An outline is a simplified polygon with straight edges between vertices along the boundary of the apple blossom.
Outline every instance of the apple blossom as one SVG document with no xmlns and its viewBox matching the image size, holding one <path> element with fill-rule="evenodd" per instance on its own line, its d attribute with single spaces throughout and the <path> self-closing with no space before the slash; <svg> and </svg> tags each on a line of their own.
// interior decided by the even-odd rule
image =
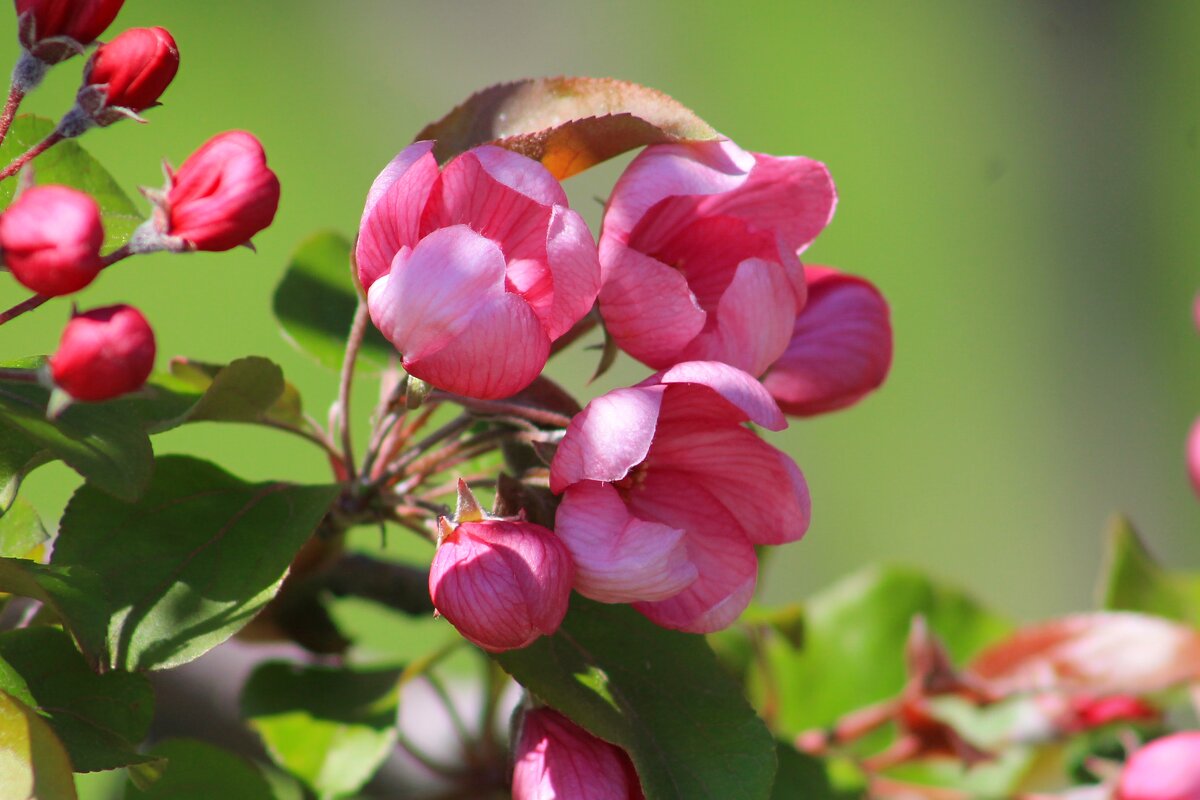
<svg viewBox="0 0 1200 800">
<path fill-rule="evenodd" d="M 510 396 L 530 384 L 544 368 L 551 342 L 562 336 L 591 309 L 599 290 L 600 269 L 594 242 L 582 218 L 569 208 L 562 187 L 539 162 L 494 146 L 477 147 L 451 160 L 440 173 L 432 152 L 433 142 L 423 141 L 408 146 L 380 173 L 369 191 L 361 223 L 356 253 L 358 277 L 367 294 L 372 322 L 400 351 L 407 372 L 441 389 L 484 400 Z"/>
<path fill-rule="evenodd" d="M 144 384 L 152 369 L 155 355 L 155 342 L 153 332 L 145 318 L 137 309 L 127 305 L 114 305 L 76 314 L 67 325 L 57 350 L 50 360 L 50 370 L 54 383 L 74 399 L 82 401 L 102 401 L 136 390 Z"/>
<path fill-rule="evenodd" d="M 33 56 L 46 64 L 55 64 L 81 52 L 84 47 L 91 43 L 107 29 L 122 8 L 124 0 L 15 0 L 15 8 L 18 18 L 20 44 Z"/>
<path fill-rule="evenodd" d="M 179 51 L 171 34 L 161 27 L 129 29 L 97 49 L 85 70 L 84 83 L 77 97 L 77 105 L 92 124 L 107 125 L 156 105 L 159 98 L 175 77 L 179 66 Z"/>
<path fill-rule="evenodd" d="M 524 714 L 516 740 L 512 787 L 512 800 L 570 800 L 574 798 L 593 800 L 643 800 L 644 796 L 635 770 L 627 754 L 619 748 L 592 735 L 552 709 L 539 707 Z"/>
<path fill-rule="evenodd" d="M 551 464 L 550 488 L 563 496 L 556 518 L 556 530 L 576 563 L 576 590 L 602 602 L 628 602 L 658 625 L 693 632 L 711 632 L 731 625 L 748 603 L 756 584 L 757 562 L 754 545 L 779 544 L 800 539 L 808 525 L 811 504 L 804 478 L 792 460 L 742 426 L 749 420 L 775 431 L 787 427 L 784 417 L 763 386 L 746 373 L 719 362 L 685 362 L 632 387 L 618 389 L 591 401 L 571 422 Z"/>
<path fill-rule="evenodd" d="M 1115 800 L 1195 800 L 1200 797 L 1200 731 L 1186 731 L 1172 734 L 1155 740 L 1131 754 L 1121 773 Z"/>
<path fill-rule="evenodd" d="M 104 237 L 99 207 L 88 194 L 62 186 L 43 186 L 27 189 L 0 217 L 0 250 L 4 263 L 22 285 L 43 296 L 58 296 L 73 293 L 89 285 L 103 267 L 99 254 Z"/>
<path fill-rule="evenodd" d="M 804 158 L 750 154 L 727 140 L 649 146 L 631 163 L 614 188 L 605 213 L 599 247 L 604 274 L 599 307 L 609 333 L 623 350 L 657 370 L 688 360 L 720 360 L 758 376 L 784 354 L 807 293 L 799 256 L 830 220 L 836 203 L 835 188 L 823 164 Z"/>
<path fill-rule="evenodd" d="M 823 267 L 805 265 L 805 276 L 808 292 L 807 303 L 795 320 L 792 337 L 783 355 L 772 364 L 761 380 L 785 413 L 800 416 L 815 415 L 852 405 L 882 384 L 890 368 L 892 357 L 892 333 L 887 302 L 879 291 L 867 280 Z"/>
</svg>

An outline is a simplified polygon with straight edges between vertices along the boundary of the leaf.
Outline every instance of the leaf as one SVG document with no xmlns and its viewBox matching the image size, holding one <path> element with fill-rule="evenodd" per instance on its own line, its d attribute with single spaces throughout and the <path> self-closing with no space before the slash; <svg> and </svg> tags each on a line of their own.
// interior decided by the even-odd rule
<svg viewBox="0 0 1200 800">
<path fill-rule="evenodd" d="M 106 236 L 104 244 L 105 251 L 115 249 L 125 243 L 144 217 L 108 171 L 75 141 L 66 141 L 58 144 L 32 161 L 35 183 L 39 185 L 56 184 L 78 189 L 91 195 L 100 208 Z M 40 141 L 55 128 L 56 123 L 48 118 L 25 115 L 15 120 L 6 139 L 0 146 L 0 165 L 6 165 Z M 5 208 L 12 200 L 17 180 L 0 183 L 0 208 Z"/>
<path fill-rule="evenodd" d="M 191 661 L 238 631 L 275 595 L 293 557 L 315 529 L 339 491 L 337 486 L 297 486 L 285 483 L 249 484 L 204 461 L 184 456 L 168 456 L 157 460 L 153 482 L 139 502 L 126 505 L 85 486 L 74 494 L 63 515 L 51 565 L 58 568 L 87 567 L 99 576 L 102 586 L 92 602 L 107 619 L 105 661 L 113 667 L 134 670 L 161 669 Z"/>
<path fill-rule="evenodd" d="M 36 511 L 31 504 L 22 499 L 18 499 L 0 519 L 0 557 L 31 558 L 40 551 L 41 546 L 49 537 Z"/>
<path fill-rule="evenodd" d="M 36 599 L 45 604 L 62 622 L 94 669 L 101 666 L 106 648 L 107 613 L 96 604 L 101 592 L 100 578 L 86 566 L 63 567 L 14 558 L 0 558 L 0 591 Z"/>
<path fill-rule="evenodd" d="M 249 763 L 232 753 L 208 743 L 185 739 L 174 739 L 159 744 L 150 751 L 151 755 L 167 761 L 162 777 L 148 786 L 139 787 L 132 777 L 126 788 L 126 800 L 225 800 L 262 800 L 273 797 L 270 786 L 264 777 Z"/>
<path fill-rule="evenodd" d="M 1165 571 L 1153 558 L 1131 523 L 1123 517 L 1116 517 L 1110 525 L 1105 563 L 1102 573 L 1100 594 L 1103 609 L 1138 611 L 1194 625 L 1200 624 L 1200 575 Z"/>
<path fill-rule="evenodd" d="M 136 499 L 148 483 L 153 466 L 153 452 L 147 435 L 137 422 L 107 404 L 80 403 L 72 405 L 54 420 L 48 420 L 45 416 L 49 392 L 42 387 L 32 384 L 0 381 L 0 441 L 19 436 L 30 446 L 16 445 L 17 455 L 44 450 L 65 462 L 88 482 L 117 497 L 128 500 Z"/>
<path fill-rule="evenodd" d="M 824 763 L 817 758 L 798 752 L 792 747 L 780 742 L 777 747 L 777 755 L 779 765 L 771 800 L 796 800 L 800 798 L 807 800 L 835 800 L 836 796 L 829 780 Z"/>
<path fill-rule="evenodd" d="M 19 673 L 21 684 L 0 683 L 0 689 L 20 698 L 22 689 L 32 700 L 25 700 L 47 720 L 65 747 L 75 772 L 88 772 L 114 769 L 155 760 L 137 752 L 136 747 L 146 736 L 153 716 L 153 694 L 148 680 L 142 675 L 119 671 L 95 674 L 66 634 L 56 628 L 38 627 L 12 631 L 0 636 L 0 659 Z"/>
<path fill-rule="evenodd" d="M 747 704 L 737 684 L 721 669 L 703 637 L 661 629 L 625 605 L 602 605 L 574 595 L 568 615 L 557 635 L 542 638 L 527 648 L 496 655 L 496 659 L 522 686 L 597 736 L 625 748 L 637 768 L 647 800 L 713 800 L 770 798 L 775 772 L 775 744 L 766 727 Z"/>
<path fill-rule="evenodd" d="M 629 150 L 649 144 L 718 138 L 720 134 L 690 110 L 664 93 L 634 83 L 607 78 L 555 77 L 531 79 L 495 85 L 475 94 L 438 121 L 427 126 L 417 135 L 416 140 L 438 140 L 433 153 L 441 163 L 477 145 L 491 142 L 542 162 L 555 177 L 561 180 Z"/>
<path fill-rule="evenodd" d="M 303 780 L 321 798 L 342 797 L 359 789 L 386 759 L 396 742 L 396 720 L 399 700 L 398 683 L 402 672 L 395 670 L 306 667 L 285 662 L 272 662 L 260 665 L 249 678 L 242 693 L 242 713 L 261 737 L 275 761 Z"/>
<path fill-rule="evenodd" d="M 49 726 L 38 714 L 23 703 L 4 692 L 0 692 L 0 800 L 76 800 L 76 795 L 71 765 L 65 750 Z"/>
<path fill-rule="evenodd" d="M 274 293 L 273 310 L 286 338 L 297 348 L 330 369 L 340 370 L 358 299 L 350 268 L 351 244 L 344 236 L 331 230 L 314 234 L 302 242 L 294 253 L 283 278 Z M 368 326 L 360 352 L 360 358 L 382 369 L 396 350 L 373 326 Z"/>
<path fill-rule="evenodd" d="M 846 713 L 897 694 L 905 682 L 904 649 L 913 616 L 922 613 L 958 663 L 1009 631 L 1009 623 L 989 612 L 959 590 L 942 586 L 916 571 L 897 567 L 871 567 L 843 580 L 813 597 L 806 605 L 804 616 L 804 648 L 798 651 L 783 637 L 774 637 L 768 650 L 770 667 L 776 681 L 774 700 L 778 708 L 778 730 L 791 736 L 808 729 L 831 725 Z M 752 694 L 761 700 L 768 690 L 761 686 L 752 686 Z"/>
<path fill-rule="evenodd" d="M 15 500 L 21 481 L 33 469 L 50 458 L 47 452 L 39 445 L 13 430 L 0 425 L 0 483 L 0 515 L 5 514 Z"/>
</svg>

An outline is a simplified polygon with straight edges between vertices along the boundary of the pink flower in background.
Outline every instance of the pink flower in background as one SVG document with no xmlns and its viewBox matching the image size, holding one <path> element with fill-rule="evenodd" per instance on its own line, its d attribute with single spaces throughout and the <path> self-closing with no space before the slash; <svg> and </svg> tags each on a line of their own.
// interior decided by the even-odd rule
<svg viewBox="0 0 1200 800">
<path fill-rule="evenodd" d="M 567 207 L 567 198 L 560 185 L 540 163 L 495 146 L 478 147 L 456 157 L 441 172 L 432 154 L 432 141 L 407 146 L 379 175 L 368 194 L 356 251 L 357 268 L 374 324 L 401 352 L 405 370 L 437 387 L 466 396 L 488 399 L 510 396 L 533 382 L 544 366 L 552 343 L 590 311 L 599 290 L 600 269 L 594 242 L 582 218 Z"/>
<path fill-rule="evenodd" d="M 719 360 L 759 376 L 784 353 L 807 292 L 798 256 L 830 221 L 837 201 L 834 186 L 824 165 L 805 158 L 746 153 L 728 140 L 649 146 L 634 160 L 616 184 L 606 209 L 599 247 L 604 276 L 599 305 L 607 328 L 622 350 L 658 370 L 686 360 Z"/>
<path fill-rule="evenodd" d="M 619 748 L 595 737 L 552 709 L 540 708 L 525 712 L 515 744 L 512 789 L 513 800 L 571 800 L 575 798 L 591 800 L 643 800 L 644 796 L 637 775 L 627 754 Z"/>
<path fill-rule="evenodd" d="M 808 302 L 795 321 L 791 340 L 785 352 L 768 370 L 761 380 L 786 414 L 809 416 L 839 409 L 853 404 L 882 384 L 890 369 L 893 347 L 889 308 L 882 294 L 867 280 L 823 267 L 805 265 L 805 278 L 808 288 Z"/>
<path fill-rule="evenodd" d="M 1169 735 L 1151 742 L 1132 754 L 1122 772 L 1118 784 L 1116 800 L 1197 800 L 1200 796 L 1200 731 L 1187 731 Z"/>
<path fill-rule="evenodd" d="M 14 277 L 28 289 L 45 296 L 60 296 L 78 291 L 92 282 L 102 268 L 99 252 L 105 236 L 97 203 L 87 194 L 67 187 L 54 185 L 31 188 L 23 192 L 0 217 L 0 255 Z"/>
<path fill-rule="evenodd" d="M 602 602 L 634 603 L 636 609 L 663 627 L 703 633 L 725 628 L 739 616 L 751 598 L 757 577 L 755 545 L 780 544 L 799 539 L 809 526 L 810 498 L 801 472 L 789 457 L 760 439 L 742 424 L 749 420 L 775 431 L 787 426 L 782 414 L 761 384 L 743 371 L 718 362 L 686 362 L 632 387 L 616 390 L 593 400 L 572 420 L 551 464 L 550 489 L 563 495 L 554 526 L 576 563 L 576 590 Z"/>
</svg>

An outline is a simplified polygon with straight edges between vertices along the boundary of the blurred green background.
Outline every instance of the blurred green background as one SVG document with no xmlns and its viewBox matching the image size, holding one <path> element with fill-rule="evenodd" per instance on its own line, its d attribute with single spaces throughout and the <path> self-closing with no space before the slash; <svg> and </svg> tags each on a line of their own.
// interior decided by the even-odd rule
<svg viewBox="0 0 1200 800">
<path fill-rule="evenodd" d="M 257 353 L 279 361 L 319 418 L 332 398 L 335 378 L 282 341 L 270 313 L 270 295 L 296 243 L 313 230 L 330 226 L 352 234 L 372 177 L 423 126 L 484 85 L 518 77 L 563 74 L 618 76 L 667 91 L 750 150 L 810 156 L 828 163 L 840 190 L 839 213 L 807 258 L 870 277 L 892 303 L 896 341 L 895 367 L 886 388 L 854 409 L 794 426 L 772 440 L 793 454 L 811 482 L 815 518 L 807 539 L 774 555 L 762 580 L 769 600 L 795 599 L 870 560 L 897 560 L 925 566 L 1018 617 L 1033 618 L 1088 606 L 1106 518 L 1116 509 L 1131 514 L 1157 552 L 1174 566 L 1200 566 L 1199 509 L 1183 470 L 1183 438 L 1200 405 L 1200 341 L 1192 327 L 1200 182 L 1197 141 L 1200 118 L 1200 4 L 1156 2 L 721 3 L 673 2 L 537 3 L 267 0 L 129 0 L 114 29 L 160 24 L 172 30 L 182 51 L 182 71 L 145 127 L 126 122 L 81 140 L 128 188 L 160 185 L 163 156 L 177 164 L 212 134 L 234 127 L 260 136 L 284 187 L 278 222 L 256 240 L 258 252 L 143 257 L 124 263 L 77 297 L 83 308 L 125 301 L 142 307 L 158 333 L 161 367 L 175 353 L 218 362 Z M 159 450 L 199 453 L 248 478 L 320 481 L 328 475 L 319 452 L 268 430 L 195 425 L 157 440 Z M 58 301 L 0 330 L 5 357 L 52 351 L 70 302 Z M 577 348 L 551 372 L 586 397 L 646 374 L 628 359 L 598 387 L 584 387 L 597 355 Z M 24 109 L 57 118 L 70 103 L 83 61 L 58 66 Z M 57 465 L 34 473 L 26 493 L 53 519 L 72 488 L 73 475 Z M 573 201 L 594 225 L 618 165 L 567 182 Z M 11 15 L 0 13 L 0 37 L 17 53 Z M 365 382 L 358 393 L 361 433 L 374 389 Z M 5 308 L 25 295 L 4 280 L 0 303 Z"/>
</svg>

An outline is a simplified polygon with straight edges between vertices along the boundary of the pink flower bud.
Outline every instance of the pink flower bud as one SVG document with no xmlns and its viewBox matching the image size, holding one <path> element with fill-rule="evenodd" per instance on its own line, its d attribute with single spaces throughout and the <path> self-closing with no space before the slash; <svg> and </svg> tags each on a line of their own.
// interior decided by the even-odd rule
<svg viewBox="0 0 1200 800">
<path fill-rule="evenodd" d="M 615 746 L 593 736 L 560 714 L 548 708 L 529 710 L 522 721 L 515 751 L 512 790 L 513 800 L 565 800 L 573 798 L 587 798 L 591 800 L 643 800 L 644 796 L 634 768 L 627 754 Z"/>
<path fill-rule="evenodd" d="M 89 111 L 97 124 L 107 125 L 129 115 L 113 108 L 135 113 L 156 105 L 159 98 L 175 77 L 179 66 L 179 51 L 170 33 L 161 27 L 129 29 L 97 49 L 88 66 L 78 100 L 80 106 Z"/>
<path fill-rule="evenodd" d="M 453 525 L 442 517 L 442 537 L 431 566 L 429 584 L 431 597 L 438 612 L 453 624 L 465 638 L 491 653 L 525 647 L 541 636 L 556 631 L 565 616 L 575 571 L 568 551 L 551 530 L 529 522 L 489 519 Z"/>
<path fill-rule="evenodd" d="M 1116 800 L 1195 800 L 1200 797 L 1200 731 L 1188 731 L 1174 734 L 1155 740 L 1132 754 L 1120 776 Z"/>
<path fill-rule="evenodd" d="M 51 374 L 56 385 L 77 401 L 102 401 L 136 390 L 144 384 L 152 369 L 155 355 L 155 342 L 153 332 L 145 318 L 137 309 L 126 305 L 114 305 L 75 315 L 65 329 L 57 351 L 50 360 Z"/>
<path fill-rule="evenodd" d="M 19 22 L 19 40 L 23 47 L 38 59 L 49 64 L 58 63 L 80 52 L 106 30 L 121 10 L 124 0 L 14 0 Z"/>
<path fill-rule="evenodd" d="M 62 186 L 33 187 L 22 193 L 0 218 L 0 247 L 4 262 L 22 285 L 41 295 L 56 296 L 73 293 L 87 286 L 101 270 L 99 252 L 104 236 L 99 209 L 93 199 L 87 194 Z"/>
<path fill-rule="evenodd" d="M 244 131 L 230 131 L 215 136 L 189 157 L 169 179 L 168 190 L 154 222 L 158 233 L 166 237 L 167 243 L 158 249 L 182 250 L 225 251 L 248 243 L 253 236 L 271 224 L 278 208 L 280 187 L 277 177 L 267 166 L 264 150 L 256 137 Z"/>
</svg>

